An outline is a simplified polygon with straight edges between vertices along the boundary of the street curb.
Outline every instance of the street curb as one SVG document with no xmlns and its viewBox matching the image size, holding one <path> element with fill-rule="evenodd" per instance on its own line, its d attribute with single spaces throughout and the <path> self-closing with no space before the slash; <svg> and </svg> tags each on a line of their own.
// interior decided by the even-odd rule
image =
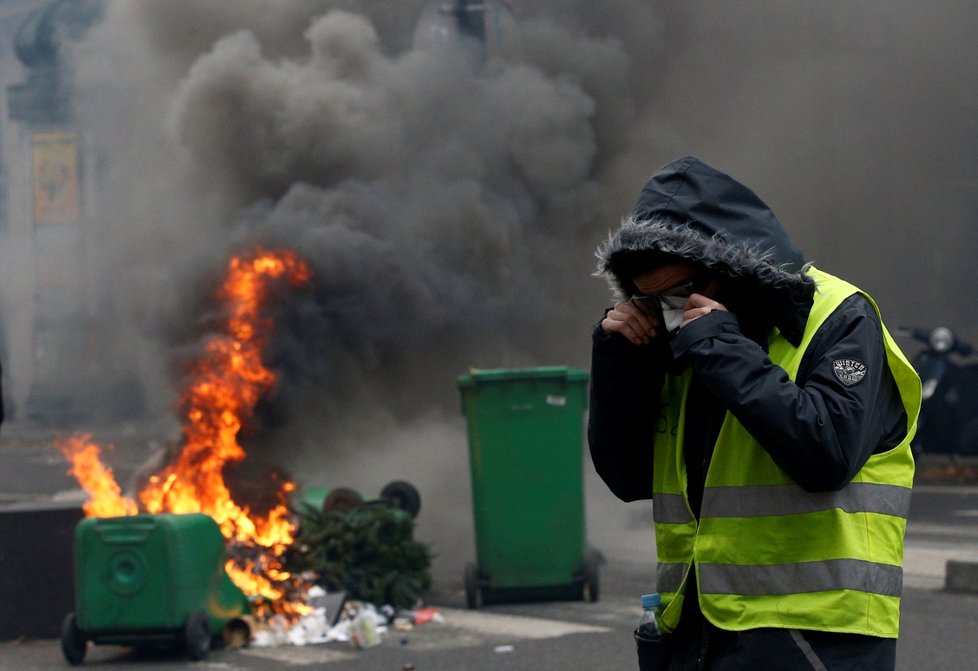
<svg viewBox="0 0 978 671">
<path fill-rule="evenodd" d="M 978 593 L 978 558 L 953 558 L 946 561 L 945 580 L 944 590 L 954 592 Z"/>
</svg>

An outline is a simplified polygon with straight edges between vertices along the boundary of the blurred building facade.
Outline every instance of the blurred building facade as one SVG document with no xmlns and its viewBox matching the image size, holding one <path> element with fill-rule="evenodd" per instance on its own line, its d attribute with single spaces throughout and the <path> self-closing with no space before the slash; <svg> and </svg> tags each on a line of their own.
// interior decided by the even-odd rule
<svg viewBox="0 0 978 671">
<path fill-rule="evenodd" d="M 100 350 L 100 307 L 93 284 L 98 264 L 97 154 L 73 122 L 71 102 L 71 73 L 67 45 L 80 37 L 101 16 L 101 0 L 7 0 L 0 3 L 0 93 L 3 111 L 0 127 L 0 251 L 5 271 L 0 293 L 0 354 L 3 364 L 3 385 L 8 417 L 54 424 L 83 422 L 98 413 L 100 385 L 94 383 L 91 394 L 77 394 L 78 385 L 98 378 L 107 354 Z"/>
</svg>

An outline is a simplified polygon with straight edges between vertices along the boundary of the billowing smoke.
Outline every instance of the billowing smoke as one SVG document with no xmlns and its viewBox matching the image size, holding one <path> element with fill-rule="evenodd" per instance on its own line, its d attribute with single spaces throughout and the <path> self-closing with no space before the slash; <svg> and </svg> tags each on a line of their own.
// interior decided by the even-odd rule
<svg viewBox="0 0 978 671">
<path fill-rule="evenodd" d="M 484 42 L 437 34 L 447 19 L 435 3 L 372 2 L 222 2 L 109 2 L 104 20 L 77 49 L 78 118 L 98 140 L 106 230 L 106 286 L 117 286 L 121 338 L 140 338 L 147 378 L 158 380 L 157 411 L 165 414 L 173 402 L 174 358 L 194 349 L 212 306 L 208 293 L 230 253 L 257 245 L 295 249 L 313 268 L 311 288 L 296 294 L 283 290 L 272 303 L 278 328 L 268 356 L 281 382 L 262 410 L 262 429 L 246 438 L 255 458 L 283 464 L 305 483 L 361 487 L 372 496 L 387 479 L 413 480 L 428 500 L 424 513 L 442 527 L 467 499 L 466 448 L 455 378 L 469 368 L 587 363 L 589 328 L 608 291 L 590 275 L 595 244 L 617 220 L 621 204 L 609 205 L 600 181 L 613 171 L 642 97 L 630 79 L 629 18 L 648 15 L 641 2 L 628 2 L 600 18 L 586 2 L 567 2 L 499 12 Z"/>
<path fill-rule="evenodd" d="M 152 165 L 121 163 L 128 190 L 151 198 L 180 199 L 179 210 L 149 202 L 150 211 L 128 215 L 152 219 L 155 232 L 134 254 L 161 269 L 159 277 L 170 288 L 172 273 L 189 270 L 188 283 L 195 289 L 200 269 L 218 268 L 227 251 L 256 243 L 292 246 L 315 267 L 315 295 L 283 316 L 297 327 L 283 330 L 276 353 L 294 394 L 321 417 L 368 400 L 408 411 L 454 395 L 453 378 L 466 368 L 582 360 L 584 329 L 570 306 L 579 295 L 566 289 L 588 283 L 589 247 L 599 213 L 597 174 L 603 156 L 598 137 L 609 136 L 631 105 L 624 76 L 629 61 L 617 43 L 540 24 L 548 48 L 520 48 L 539 41 L 532 22 L 507 24 L 507 40 L 484 64 L 473 61 L 470 45 L 448 42 L 424 49 L 386 50 L 368 14 L 322 8 L 301 34 L 307 52 L 274 58 L 260 39 L 261 30 L 237 30 L 219 38 L 194 60 L 156 115 L 177 151 L 158 148 L 152 160 L 170 159 L 175 192 L 146 193 L 145 178 L 159 175 Z M 192 26 L 207 20 L 216 5 L 190 3 L 160 15 L 155 2 L 145 16 Z M 181 300 L 166 314 L 167 331 L 193 330 L 192 310 Z M 159 263 L 157 237 L 173 252 Z M 110 11 L 104 30 L 118 33 Z M 570 59 L 553 53 L 561 40 Z M 179 290 L 197 302 L 199 291 Z"/>
<path fill-rule="evenodd" d="M 112 0 L 101 23 L 76 49 L 79 120 L 97 147 L 106 303 L 116 307 L 119 341 L 139 344 L 137 361 L 159 417 L 170 412 L 174 355 L 194 346 L 210 304 L 208 294 L 229 253 L 257 244 L 291 247 L 304 256 L 316 273 L 311 289 L 275 303 L 279 330 L 270 356 L 282 383 L 263 411 L 263 431 L 249 438 L 262 455 L 329 485 L 361 486 L 369 495 L 394 476 L 415 480 L 435 503 L 423 512 L 452 530 L 450 515 L 467 519 L 466 453 L 454 377 L 469 368 L 556 364 L 587 366 L 590 329 L 610 293 L 591 273 L 594 249 L 627 210 L 650 172 L 669 159 L 690 152 L 743 180 L 768 201 L 810 258 L 825 269 L 853 279 L 876 295 L 891 326 L 943 321 L 973 337 L 975 159 L 975 70 L 965 49 L 978 17 L 968 2 L 943 3 L 940 10 L 913 2 L 837 4 L 830 12 L 800 1 L 745 8 L 742 3 L 595 3 L 573 0 L 517 3 L 487 47 L 426 39 L 417 21 L 440 13 L 423 0 Z M 948 311 L 952 294 L 968 309 Z"/>
</svg>

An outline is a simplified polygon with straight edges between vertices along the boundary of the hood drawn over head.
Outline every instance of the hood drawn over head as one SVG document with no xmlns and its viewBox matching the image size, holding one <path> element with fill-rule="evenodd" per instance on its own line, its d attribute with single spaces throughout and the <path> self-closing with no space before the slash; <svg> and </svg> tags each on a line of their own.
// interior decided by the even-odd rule
<svg viewBox="0 0 978 671">
<path fill-rule="evenodd" d="M 727 279 L 740 290 L 752 293 L 755 299 L 771 303 L 773 321 L 793 342 L 810 308 L 815 289 L 814 281 L 804 272 L 806 265 L 802 252 L 791 240 L 770 208 L 750 189 L 724 173 L 690 155 L 670 162 L 653 174 L 644 187 L 631 214 L 596 252 L 599 261 L 597 274 L 605 277 L 620 298 L 627 299 L 639 293 L 632 280 L 636 275 L 651 271 L 666 260 L 680 258 L 696 263 Z"/>
</svg>

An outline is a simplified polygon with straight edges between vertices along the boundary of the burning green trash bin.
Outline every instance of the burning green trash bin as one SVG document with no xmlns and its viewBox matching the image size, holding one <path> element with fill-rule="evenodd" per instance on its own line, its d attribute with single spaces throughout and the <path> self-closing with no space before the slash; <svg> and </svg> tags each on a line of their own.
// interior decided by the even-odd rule
<svg viewBox="0 0 978 671">
<path fill-rule="evenodd" d="M 587 374 L 582 370 L 565 367 L 540 367 L 523 369 L 473 370 L 457 379 L 467 424 L 477 561 L 466 566 L 464 579 L 468 606 L 475 609 L 484 603 L 571 599 L 598 600 L 598 552 L 586 548 L 584 510 L 583 465 L 583 413 L 586 404 Z"/>
<path fill-rule="evenodd" d="M 213 635 L 220 633 L 225 624 L 247 613 L 247 598 L 231 581 L 224 568 L 227 552 L 224 539 L 216 522 L 206 514 L 190 513 L 83 519 L 75 530 L 75 561 L 76 611 L 65 618 L 62 634 L 62 650 L 69 663 L 79 664 L 83 661 L 87 644 L 149 645 L 158 642 L 176 642 L 183 645 L 191 659 L 197 660 L 207 656 Z"/>
</svg>

